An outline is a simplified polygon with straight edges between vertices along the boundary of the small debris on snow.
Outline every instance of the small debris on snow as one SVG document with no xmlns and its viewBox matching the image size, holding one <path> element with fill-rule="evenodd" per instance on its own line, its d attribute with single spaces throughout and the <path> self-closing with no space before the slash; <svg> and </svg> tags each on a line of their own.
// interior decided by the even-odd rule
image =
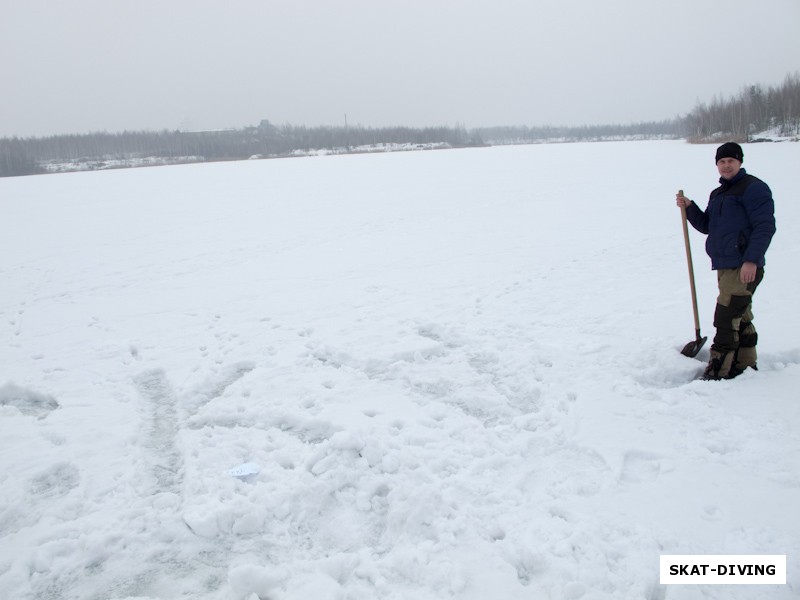
<svg viewBox="0 0 800 600">
<path fill-rule="evenodd" d="M 244 463 L 232 469 L 228 470 L 228 474 L 235 478 L 248 483 L 251 483 L 255 481 L 261 470 L 259 466 L 254 463 L 248 462 L 249 463 Z"/>
</svg>

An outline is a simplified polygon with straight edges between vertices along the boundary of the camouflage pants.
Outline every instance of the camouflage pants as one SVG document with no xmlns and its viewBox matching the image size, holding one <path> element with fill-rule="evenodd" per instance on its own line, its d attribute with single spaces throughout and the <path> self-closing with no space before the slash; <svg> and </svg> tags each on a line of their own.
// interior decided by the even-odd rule
<svg viewBox="0 0 800 600">
<path fill-rule="evenodd" d="M 716 333 L 711 349 L 718 356 L 732 352 L 733 364 L 739 364 L 740 368 L 756 366 L 756 355 L 757 333 L 753 325 L 752 296 L 763 278 L 764 272 L 763 268 L 759 268 L 753 283 L 745 284 L 740 281 L 740 269 L 722 269 L 717 271 L 719 290 L 714 318 Z"/>
</svg>

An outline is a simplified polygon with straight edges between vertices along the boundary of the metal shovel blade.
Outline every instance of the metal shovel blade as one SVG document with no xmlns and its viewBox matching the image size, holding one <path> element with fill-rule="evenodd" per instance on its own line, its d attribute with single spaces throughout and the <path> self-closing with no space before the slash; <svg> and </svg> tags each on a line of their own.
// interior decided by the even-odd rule
<svg viewBox="0 0 800 600">
<path fill-rule="evenodd" d="M 700 337 L 698 336 L 696 340 L 689 343 L 685 346 L 681 352 L 684 356 L 691 357 L 695 357 L 699 352 L 707 340 L 707 337 Z"/>
</svg>

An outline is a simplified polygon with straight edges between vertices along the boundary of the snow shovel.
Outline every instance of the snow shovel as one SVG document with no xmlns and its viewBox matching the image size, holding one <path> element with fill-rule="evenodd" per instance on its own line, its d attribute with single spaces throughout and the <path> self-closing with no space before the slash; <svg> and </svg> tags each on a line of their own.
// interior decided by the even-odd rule
<svg viewBox="0 0 800 600">
<path fill-rule="evenodd" d="M 687 221 L 686 208 L 681 205 L 681 213 L 689 275 L 691 293 L 693 305 L 694 319 L 696 335 L 696 339 L 690 342 L 682 349 L 681 353 L 688 357 L 695 357 L 706 342 L 707 337 L 701 337 L 700 330 L 697 300 L 692 258 Z M 683 197 L 683 190 L 679 190 L 678 195 Z"/>
</svg>

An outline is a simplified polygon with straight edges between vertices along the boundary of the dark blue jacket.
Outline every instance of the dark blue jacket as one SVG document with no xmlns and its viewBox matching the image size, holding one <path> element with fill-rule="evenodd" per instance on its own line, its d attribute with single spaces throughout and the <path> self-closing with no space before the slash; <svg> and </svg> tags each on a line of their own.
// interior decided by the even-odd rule
<svg viewBox="0 0 800 600">
<path fill-rule="evenodd" d="M 774 214 L 774 203 L 771 191 L 766 183 L 749 174 L 742 168 L 731 181 L 720 178 L 720 187 L 711 192 L 708 205 L 704 213 L 693 201 L 687 209 L 687 218 L 695 229 L 708 235 L 706 242 L 706 250 L 711 259 L 713 269 L 739 268 L 744 262 L 752 262 L 762 268 L 765 263 L 765 253 L 776 230 Z"/>
</svg>

